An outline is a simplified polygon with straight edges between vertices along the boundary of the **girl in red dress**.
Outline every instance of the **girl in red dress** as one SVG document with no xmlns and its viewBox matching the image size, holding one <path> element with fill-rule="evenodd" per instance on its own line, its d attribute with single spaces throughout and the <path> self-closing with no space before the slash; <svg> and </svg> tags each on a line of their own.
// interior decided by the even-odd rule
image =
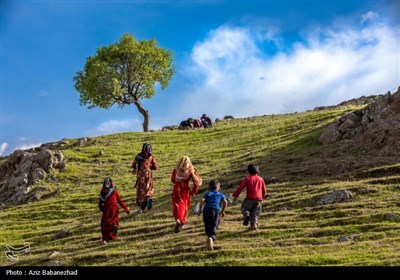
<svg viewBox="0 0 400 280">
<path fill-rule="evenodd" d="M 173 212 L 174 217 L 176 221 L 175 229 L 175 233 L 178 233 L 181 229 L 186 227 L 188 211 L 189 211 L 191 201 L 191 197 L 198 192 L 198 187 L 202 185 L 202 180 L 196 169 L 192 164 L 189 157 L 183 156 L 178 162 L 172 173 L 171 178 L 172 183 L 174 184 L 172 196 Z M 189 183 L 190 179 L 192 180 L 193 186 L 190 190 Z"/>
<path fill-rule="evenodd" d="M 102 244 L 106 244 L 109 240 L 115 240 L 117 237 L 117 233 L 119 226 L 119 209 L 117 203 L 124 209 L 127 214 L 129 214 L 131 210 L 127 206 L 121 199 L 111 178 L 106 177 L 103 183 L 102 189 L 100 193 L 98 205 L 99 208 L 103 213 L 101 220 Z"/>
</svg>

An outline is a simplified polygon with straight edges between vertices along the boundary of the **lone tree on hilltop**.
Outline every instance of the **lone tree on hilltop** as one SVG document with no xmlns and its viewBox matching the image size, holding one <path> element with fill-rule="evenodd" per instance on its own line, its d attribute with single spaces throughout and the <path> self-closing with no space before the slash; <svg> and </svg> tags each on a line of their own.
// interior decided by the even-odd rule
<svg viewBox="0 0 400 280">
<path fill-rule="evenodd" d="M 98 107 L 106 109 L 117 103 L 121 108 L 126 105 L 135 104 L 138 110 L 144 116 L 143 127 L 143 131 L 148 132 L 150 119 L 149 112 L 141 105 L 141 99 L 148 99 L 154 96 L 155 92 L 155 83 L 158 82 L 163 90 L 166 88 L 175 71 L 173 65 L 173 56 L 171 51 L 165 50 L 159 47 L 155 39 L 138 41 L 130 34 L 124 34 L 118 42 L 110 46 L 98 48 L 96 55 L 87 58 L 84 70 L 77 72 L 73 79 L 75 83 L 75 88 L 80 93 L 80 105 L 88 105 L 88 108 Z"/>
</svg>

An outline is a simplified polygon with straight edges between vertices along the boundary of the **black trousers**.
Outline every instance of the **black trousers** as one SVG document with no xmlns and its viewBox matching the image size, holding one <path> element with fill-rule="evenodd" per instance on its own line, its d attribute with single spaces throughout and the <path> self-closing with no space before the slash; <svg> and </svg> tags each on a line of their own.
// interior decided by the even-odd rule
<svg viewBox="0 0 400 280">
<path fill-rule="evenodd" d="M 205 231 L 208 237 L 211 237 L 214 241 L 217 237 L 216 236 L 221 219 L 220 213 L 218 210 L 214 209 L 207 208 L 203 210 L 203 219 L 205 227 Z"/>
</svg>

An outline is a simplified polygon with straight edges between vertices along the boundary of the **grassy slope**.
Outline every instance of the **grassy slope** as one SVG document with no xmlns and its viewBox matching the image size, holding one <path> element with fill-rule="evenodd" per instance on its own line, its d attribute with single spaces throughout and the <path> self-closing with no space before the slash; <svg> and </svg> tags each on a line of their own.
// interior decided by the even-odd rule
<svg viewBox="0 0 400 280">
<path fill-rule="evenodd" d="M 400 170 L 399 166 L 383 166 L 379 169 L 359 171 L 351 181 L 340 178 L 313 178 L 302 175 L 302 166 L 320 162 L 323 148 L 317 140 L 325 125 L 352 108 L 346 108 L 286 115 L 268 116 L 219 122 L 215 128 L 208 130 L 117 134 L 94 138 L 84 147 L 74 147 L 76 140 L 70 140 L 70 145 L 63 150 L 67 160 L 66 172 L 54 174 L 59 183 L 48 183 L 61 191 L 53 198 L 0 210 L 0 247 L 4 249 L 6 244 L 17 246 L 27 242 L 31 243 L 31 252 L 20 256 L 20 262 L 12 263 L 0 253 L 0 265 L 46 265 L 53 250 L 62 254 L 57 258 L 63 265 L 130 265 L 184 266 L 223 265 L 229 266 L 246 265 L 264 266 L 269 265 L 400 265 L 400 221 L 389 221 L 382 218 L 385 213 L 399 213 L 399 176 L 389 171 Z M 173 168 L 181 155 L 190 156 L 202 175 L 204 183 L 194 200 L 199 200 L 210 179 L 218 178 L 222 183 L 224 193 L 232 193 L 246 173 L 246 166 L 252 162 L 259 164 L 264 178 L 279 177 L 279 182 L 267 186 L 272 197 L 265 200 L 258 232 L 249 231 L 242 226 L 239 205 L 230 206 L 220 228 L 214 251 L 210 252 L 205 249 L 205 237 L 202 219 L 191 212 L 188 221 L 190 227 L 177 234 L 173 233 L 174 222 L 171 209 L 171 184 L 169 180 Z M 130 163 L 145 141 L 151 142 L 160 168 L 155 173 L 155 202 L 152 210 L 143 215 L 127 215 L 121 211 L 119 240 L 100 247 L 100 213 L 97 207 L 97 199 L 104 176 L 112 176 L 124 201 L 134 210 L 133 178 L 130 172 Z M 357 195 L 349 202 L 316 207 L 312 207 L 310 203 L 314 197 L 337 188 L 350 190 L 369 189 L 374 191 Z M 351 235 L 356 240 L 348 242 L 337 242 L 340 235 Z M 62 238 L 59 234 L 63 231 L 67 233 Z"/>
</svg>

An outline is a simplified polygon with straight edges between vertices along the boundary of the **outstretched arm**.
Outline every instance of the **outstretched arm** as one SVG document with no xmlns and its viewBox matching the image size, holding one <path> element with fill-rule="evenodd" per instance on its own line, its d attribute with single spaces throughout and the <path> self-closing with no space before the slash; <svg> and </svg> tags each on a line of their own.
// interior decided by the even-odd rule
<svg viewBox="0 0 400 280">
<path fill-rule="evenodd" d="M 136 173 L 137 163 L 138 163 L 135 159 L 132 163 L 131 167 L 132 169 L 132 174 L 135 174 Z"/>
<path fill-rule="evenodd" d="M 242 180 L 241 184 L 239 186 L 233 194 L 232 196 L 233 196 L 234 201 L 236 201 L 236 200 L 242 191 L 245 186 L 246 188 L 247 182 L 247 176 L 246 178 Z"/>
<path fill-rule="evenodd" d="M 192 190 L 191 189 L 191 194 L 192 196 L 198 193 L 198 185 L 194 184 Z"/>
<path fill-rule="evenodd" d="M 176 170 L 174 169 L 171 176 L 171 181 L 174 185 L 175 184 Z"/>
<path fill-rule="evenodd" d="M 127 214 L 131 213 L 130 212 L 130 210 L 128 206 L 124 203 L 120 197 L 118 192 L 116 190 L 116 198 L 119 205 L 124 209 Z"/>
<path fill-rule="evenodd" d="M 200 203 L 199 208 L 199 210 L 197 214 L 200 215 L 202 212 L 203 207 L 205 203 L 205 199 L 203 198 Z"/>
</svg>

